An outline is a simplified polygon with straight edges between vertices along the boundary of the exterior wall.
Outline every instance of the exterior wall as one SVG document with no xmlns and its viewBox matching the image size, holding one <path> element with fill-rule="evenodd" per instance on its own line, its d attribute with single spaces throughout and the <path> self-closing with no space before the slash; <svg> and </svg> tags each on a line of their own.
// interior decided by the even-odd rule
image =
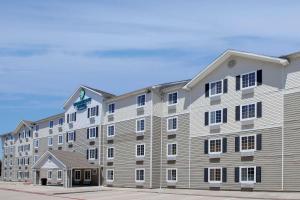
<svg viewBox="0 0 300 200">
<path fill-rule="evenodd" d="M 15 149 L 14 141 L 10 141 L 7 137 L 2 137 L 1 139 L 3 151 L 3 156 L 1 166 L 1 174 L 2 180 L 8 181 L 12 181 L 16 179 L 16 171 L 15 166 L 16 162 L 15 153 L 16 152 Z M 11 162 L 12 159 L 13 165 L 10 164 Z"/>
</svg>

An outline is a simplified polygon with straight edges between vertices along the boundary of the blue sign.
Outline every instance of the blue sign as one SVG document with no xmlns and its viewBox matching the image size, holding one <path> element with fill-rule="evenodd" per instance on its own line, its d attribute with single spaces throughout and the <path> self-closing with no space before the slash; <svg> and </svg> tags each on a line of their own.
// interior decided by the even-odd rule
<svg viewBox="0 0 300 200">
<path fill-rule="evenodd" d="M 75 108 L 76 106 L 77 110 L 83 110 L 87 108 L 87 103 L 91 102 L 91 98 L 86 98 L 88 99 L 81 100 L 77 102 L 76 102 L 73 104 Z"/>
</svg>

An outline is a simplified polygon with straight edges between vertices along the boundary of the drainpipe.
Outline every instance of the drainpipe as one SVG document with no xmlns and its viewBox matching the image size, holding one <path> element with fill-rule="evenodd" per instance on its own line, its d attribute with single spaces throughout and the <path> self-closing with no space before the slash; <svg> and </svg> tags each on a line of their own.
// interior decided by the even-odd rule
<svg viewBox="0 0 300 200">
<path fill-rule="evenodd" d="M 153 139 L 153 91 L 151 91 L 151 107 L 150 122 L 150 188 L 152 188 L 152 155 L 153 157 L 152 153 L 153 149 L 152 151 Z"/>
</svg>

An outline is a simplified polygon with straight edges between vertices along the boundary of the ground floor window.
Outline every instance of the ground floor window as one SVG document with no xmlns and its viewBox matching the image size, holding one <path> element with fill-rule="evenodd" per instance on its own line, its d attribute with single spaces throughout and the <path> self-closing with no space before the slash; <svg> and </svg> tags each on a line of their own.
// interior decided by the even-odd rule
<svg viewBox="0 0 300 200">
<path fill-rule="evenodd" d="M 52 170 L 48 170 L 48 171 L 47 175 L 48 173 L 47 177 L 48 179 L 52 179 Z"/>
<path fill-rule="evenodd" d="M 114 179 L 114 170 L 107 170 L 107 181 L 112 182 Z"/>
<path fill-rule="evenodd" d="M 177 182 L 177 169 L 167 169 L 167 182 Z"/>
<path fill-rule="evenodd" d="M 136 177 L 135 175 L 136 182 L 144 182 L 145 180 L 145 169 L 136 169 Z"/>
<path fill-rule="evenodd" d="M 85 170 L 84 173 L 84 180 L 87 181 L 91 181 L 91 170 Z"/>
<path fill-rule="evenodd" d="M 81 171 L 79 170 L 75 170 L 75 179 L 76 181 L 80 181 L 81 179 Z"/>
<path fill-rule="evenodd" d="M 209 168 L 209 182 L 212 183 L 220 183 L 222 182 L 221 178 L 222 176 L 221 172 L 222 174 L 222 169 L 220 168 Z"/>
<path fill-rule="evenodd" d="M 256 167 L 240 167 L 240 182 L 247 182 L 245 183 L 252 182 L 256 182 Z"/>
<path fill-rule="evenodd" d="M 57 173 L 57 178 L 58 180 L 62 180 L 62 170 L 58 170 Z"/>
</svg>

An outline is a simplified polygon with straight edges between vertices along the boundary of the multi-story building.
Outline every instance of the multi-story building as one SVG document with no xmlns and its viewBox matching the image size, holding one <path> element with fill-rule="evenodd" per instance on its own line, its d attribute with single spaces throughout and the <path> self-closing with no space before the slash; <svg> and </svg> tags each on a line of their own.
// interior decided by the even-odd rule
<svg viewBox="0 0 300 200">
<path fill-rule="evenodd" d="M 22 120 L 14 131 L 2 135 L 3 150 L 3 181 L 28 181 L 40 185 L 45 179 L 48 184 L 61 184 L 67 187 L 74 185 L 101 185 L 119 187 L 157 188 L 161 187 L 203 189 L 244 190 L 300 191 L 300 174 L 298 169 L 300 165 L 300 106 L 300 52 L 281 57 L 272 57 L 236 51 L 227 51 L 192 79 L 152 86 L 118 96 L 85 86 L 80 86 L 65 103 L 63 113 L 33 122 Z"/>
</svg>

